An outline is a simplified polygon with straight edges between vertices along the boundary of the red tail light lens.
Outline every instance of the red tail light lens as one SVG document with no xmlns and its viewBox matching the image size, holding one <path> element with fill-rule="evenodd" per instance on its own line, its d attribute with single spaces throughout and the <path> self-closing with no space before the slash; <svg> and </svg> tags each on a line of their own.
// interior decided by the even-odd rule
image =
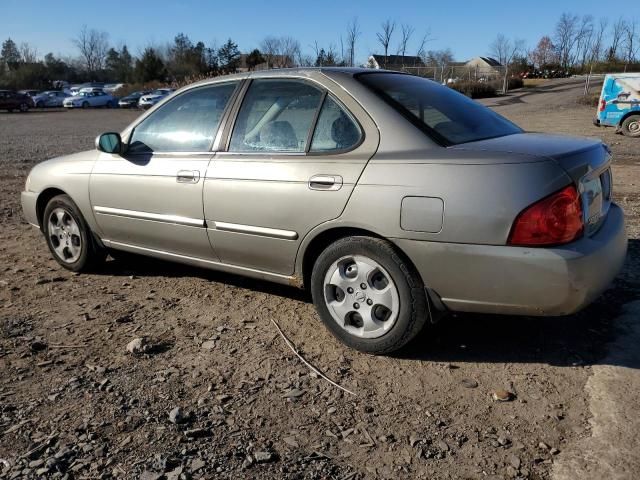
<svg viewBox="0 0 640 480">
<path fill-rule="evenodd" d="M 512 227 L 508 241 L 508 245 L 521 246 L 548 246 L 569 243 L 582 235 L 584 226 L 580 198 L 575 187 L 571 185 L 543 199 L 528 207 L 518 215 Z"/>
<path fill-rule="evenodd" d="M 600 100 L 599 111 L 601 111 L 601 112 L 605 110 L 606 106 L 606 100 L 602 99 Z"/>
</svg>

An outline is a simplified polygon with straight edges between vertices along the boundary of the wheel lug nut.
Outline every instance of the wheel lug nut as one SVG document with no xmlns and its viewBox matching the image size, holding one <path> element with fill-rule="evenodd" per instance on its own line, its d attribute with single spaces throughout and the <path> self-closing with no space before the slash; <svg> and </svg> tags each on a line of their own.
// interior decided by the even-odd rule
<svg viewBox="0 0 640 480">
<path fill-rule="evenodd" d="M 367 285 L 365 283 L 361 283 L 360 286 L 362 290 L 363 288 L 363 290 L 367 288 Z"/>
<path fill-rule="evenodd" d="M 367 299 L 366 303 L 368 303 L 366 304 L 370 306 L 374 303 L 373 302 L 371 299 Z"/>
<path fill-rule="evenodd" d="M 351 294 L 355 291 L 353 289 L 352 287 L 348 287 L 347 290 L 348 293 Z"/>
<path fill-rule="evenodd" d="M 360 307 L 359 302 L 358 304 L 357 302 L 353 304 L 354 309 L 359 309 Z"/>
</svg>

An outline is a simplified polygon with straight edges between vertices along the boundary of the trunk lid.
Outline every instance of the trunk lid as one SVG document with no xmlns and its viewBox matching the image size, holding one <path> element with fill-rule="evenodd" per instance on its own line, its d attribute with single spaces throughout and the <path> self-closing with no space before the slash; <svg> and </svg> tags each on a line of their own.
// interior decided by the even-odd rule
<svg viewBox="0 0 640 480">
<path fill-rule="evenodd" d="M 581 196 L 585 229 L 585 234 L 589 236 L 595 233 L 605 220 L 611 201 L 611 193 L 612 181 L 610 167 L 611 156 L 609 148 L 599 140 L 575 137 L 532 133 L 522 133 L 457 145 L 449 148 L 453 150 L 485 152 L 530 156 L 533 162 L 535 158 L 549 158 L 563 168 L 575 184 Z"/>
</svg>

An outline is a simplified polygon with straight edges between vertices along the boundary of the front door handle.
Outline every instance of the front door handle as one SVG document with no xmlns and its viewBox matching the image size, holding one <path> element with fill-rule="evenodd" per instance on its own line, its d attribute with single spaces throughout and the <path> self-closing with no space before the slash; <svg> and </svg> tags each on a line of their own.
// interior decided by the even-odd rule
<svg viewBox="0 0 640 480">
<path fill-rule="evenodd" d="M 177 174 L 176 179 L 178 183 L 197 183 L 200 178 L 200 171 L 184 170 L 180 170 Z"/>
<path fill-rule="evenodd" d="M 313 175 L 309 180 L 308 185 L 310 189 L 315 190 L 333 191 L 338 190 L 342 187 L 343 181 L 342 177 L 338 175 Z"/>
</svg>

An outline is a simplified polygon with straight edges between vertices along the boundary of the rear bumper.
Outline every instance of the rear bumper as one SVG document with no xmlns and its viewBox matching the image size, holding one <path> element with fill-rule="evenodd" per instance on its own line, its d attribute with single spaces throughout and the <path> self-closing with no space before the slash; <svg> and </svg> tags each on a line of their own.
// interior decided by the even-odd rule
<svg viewBox="0 0 640 480">
<path fill-rule="evenodd" d="M 440 243 L 398 239 L 393 240 L 410 258 L 416 266 L 426 286 L 438 293 L 446 307 L 453 311 L 504 314 L 552 316 L 571 314 L 585 307 L 595 299 L 606 289 L 622 268 L 626 254 L 627 242 L 623 212 L 617 205 L 612 204 L 605 222 L 596 234 L 562 247 L 552 248 L 534 248 Z"/>
<path fill-rule="evenodd" d="M 23 211 L 24 216 L 28 223 L 38 228 L 39 228 L 39 223 L 37 217 L 37 210 L 36 206 L 37 200 L 37 193 L 28 191 L 23 191 L 21 194 L 21 203 Z"/>
</svg>

